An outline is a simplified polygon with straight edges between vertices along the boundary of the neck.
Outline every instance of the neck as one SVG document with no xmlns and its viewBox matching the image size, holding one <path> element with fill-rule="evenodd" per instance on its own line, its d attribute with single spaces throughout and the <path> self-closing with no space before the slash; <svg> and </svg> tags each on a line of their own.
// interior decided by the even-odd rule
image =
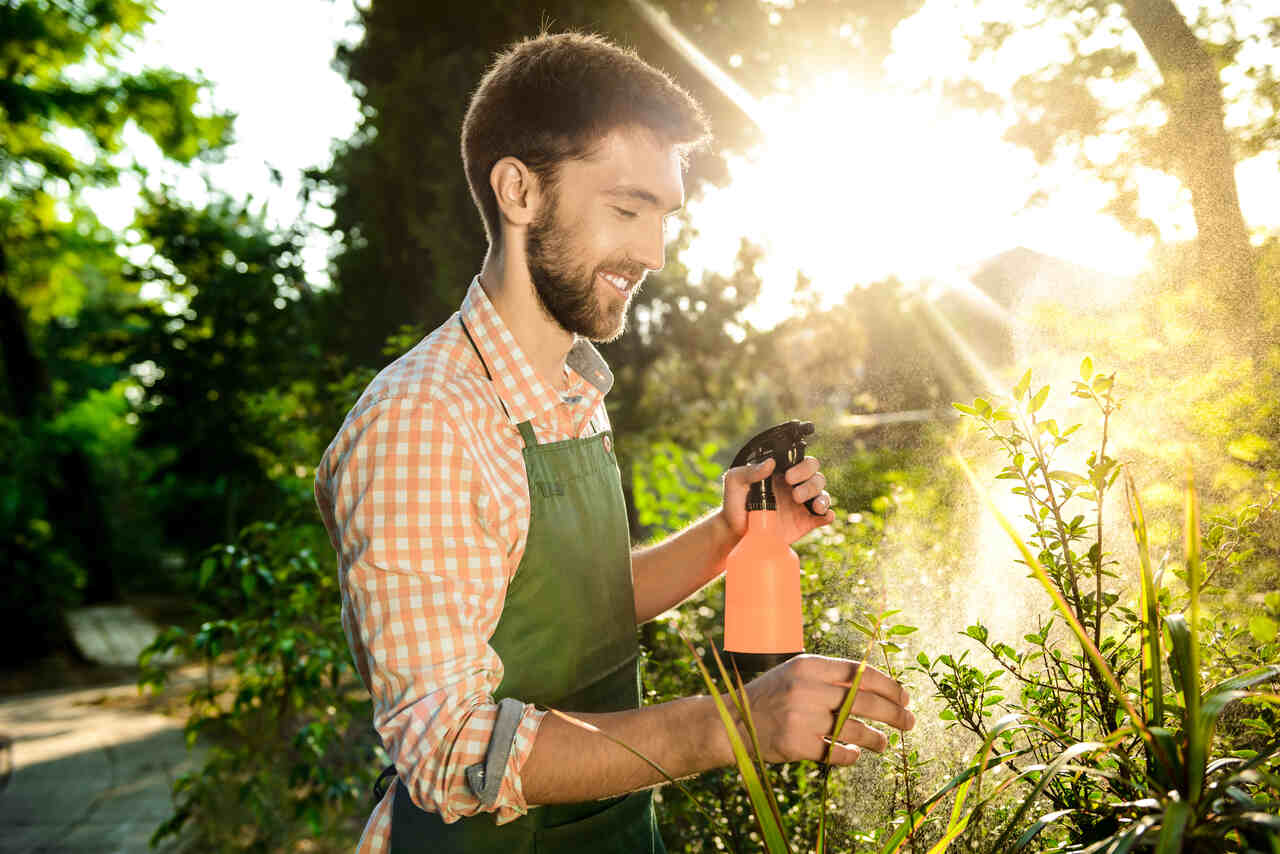
<svg viewBox="0 0 1280 854">
<path fill-rule="evenodd" d="M 490 246 L 480 273 L 480 283 L 503 321 L 533 365 L 538 375 L 559 390 L 565 386 L 565 358 L 575 342 L 575 336 L 562 328 L 542 308 L 524 260 L 523 247 L 512 245 L 519 235 L 508 235 L 501 247 Z"/>
</svg>

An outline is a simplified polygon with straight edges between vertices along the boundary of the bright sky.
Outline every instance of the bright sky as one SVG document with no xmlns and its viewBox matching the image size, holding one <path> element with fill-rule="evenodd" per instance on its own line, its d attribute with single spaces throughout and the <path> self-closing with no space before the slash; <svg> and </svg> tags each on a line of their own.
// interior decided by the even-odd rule
<svg viewBox="0 0 1280 854">
<path fill-rule="evenodd" d="M 732 183 L 689 206 L 693 225 L 701 232 L 682 257 L 696 275 L 704 269 L 730 273 L 742 234 L 769 250 L 760 267 L 766 286 L 751 318 L 766 327 L 787 312 L 798 270 L 804 272 L 827 303 L 840 299 L 852 286 L 889 277 L 922 283 L 954 281 L 974 272 L 983 260 L 1009 248 L 1023 246 L 1107 273 L 1126 275 L 1142 270 L 1150 244 L 1099 212 L 1112 190 L 1068 163 L 1037 170 L 1030 153 L 1002 140 L 1004 124 L 995 117 L 949 108 L 938 95 L 914 94 L 931 76 L 968 73 L 995 91 L 1008 91 L 1011 63 L 972 66 L 966 33 L 975 23 L 973 0 L 928 0 L 921 13 L 898 26 L 886 71 L 891 89 L 877 94 L 858 90 L 838 71 L 818 82 L 811 95 L 767 101 L 752 110 L 767 132 L 763 147 L 731 162 Z M 1238 164 L 1237 177 L 1243 213 L 1254 229 L 1280 230 L 1280 168 L 1273 153 Z M 1155 221 L 1164 240 L 1186 240 L 1195 234 L 1188 193 L 1171 177 L 1151 172 L 1140 177 L 1139 212 Z M 1008 46 L 1014 60 L 1042 61 L 1051 44 L 1015 37 Z M 1011 22 L 1030 14 L 1025 2 L 978 0 Z M 1047 191 L 1047 203 L 1024 210 L 1024 202 L 1036 187 Z M 1129 30 L 1130 46 L 1145 56 L 1135 33 Z M 1184 12 L 1193 13 L 1196 0 L 1183 0 Z"/>
<path fill-rule="evenodd" d="M 284 228 L 301 216 L 318 225 L 330 225 L 332 216 L 315 196 L 304 212 L 298 197 L 303 169 L 327 166 L 331 161 L 330 142 L 350 137 L 359 121 L 359 104 L 343 76 L 330 68 L 337 41 L 356 42 L 361 34 L 351 0 L 220 0 L 216 5 L 194 0 L 163 0 L 162 13 L 146 30 L 126 68 L 167 67 L 189 74 L 200 72 L 213 84 L 202 102 L 211 109 L 235 111 L 234 142 L 221 163 L 195 168 L 168 167 L 156 146 L 144 134 L 134 132 L 126 151 L 153 171 L 157 184 L 161 177 L 176 186 L 180 196 L 195 203 L 205 197 L 205 179 L 237 198 L 252 197 L 256 206 L 265 203 L 268 222 Z M 134 181 L 119 188 L 87 194 L 88 201 L 108 225 L 121 230 L 131 222 L 138 188 Z M 308 244 L 303 260 L 313 283 L 327 282 L 326 264 L 330 245 L 326 234 L 316 229 Z M 283 186 L 271 183 L 270 166 L 282 172 Z"/>
<path fill-rule="evenodd" d="M 762 270 L 767 286 L 753 319 L 766 326 L 787 309 L 797 271 L 804 271 L 829 302 L 838 299 L 852 286 L 895 274 L 908 281 L 954 280 L 991 255 L 1021 245 L 1108 272 L 1133 274 L 1143 266 L 1146 244 L 1097 211 L 1107 198 L 1107 189 L 1074 169 L 1060 168 L 1039 179 L 1051 192 L 1048 203 L 1031 211 L 1020 209 L 1034 183 L 1031 155 L 1001 140 L 1002 127 L 995 119 L 946 108 L 936 96 L 859 92 L 837 71 L 821 82 L 813 98 L 787 105 L 776 99 L 759 104 L 761 119 L 772 129 L 767 146 L 731 161 L 732 184 L 689 204 L 697 236 L 682 259 L 695 271 L 730 271 L 742 235 L 770 250 Z M 342 76 L 330 69 L 335 43 L 359 39 L 351 0 L 223 0 L 216 9 L 196 0 L 169 0 L 135 52 L 135 64 L 201 73 L 214 84 L 210 105 L 237 111 L 236 140 L 223 163 L 192 170 L 165 168 L 153 144 L 138 134 L 127 152 L 177 184 L 181 195 L 195 202 L 204 195 L 204 178 L 234 195 L 266 203 L 269 222 L 285 226 L 300 216 L 323 226 L 332 218 L 316 198 L 304 212 L 297 198 L 302 169 L 329 164 L 331 141 L 348 137 L 357 125 L 359 106 Z M 967 56 L 964 9 L 958 0 L 929 0 L 922 14 L 899 28 L 888 70 L 903 91 L 930 70 L 952 69 Z M 1244 213 L 1254 228 L 1280 229 L 1280 170 L 1273 155 L 1242 163 L 1238 172 Z M 1184 191 L 1168 178 L 1143 183 L 1141 209 L 1158 220 L 1165 239 L 1186 239 L 1194 230 Z M 123 228 L 132 216 L 134 185 L 89 197 L 109 225 Z M 327 237 L 317 232 L 307 249 L 306 266 L 315 283 L 326 282 Z M 268 164 L 284 174 L 283 188 L 270 183 Z"/>
</svg>

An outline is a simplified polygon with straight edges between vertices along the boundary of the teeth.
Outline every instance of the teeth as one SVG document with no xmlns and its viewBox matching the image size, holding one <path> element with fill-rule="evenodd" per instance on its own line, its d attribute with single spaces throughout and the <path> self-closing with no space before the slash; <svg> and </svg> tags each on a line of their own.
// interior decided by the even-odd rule
<svg viewBox="0 0 1280 854">
<path fill-rule="evenodd" d="M 600 273 L 601 277 L 603 278 L 619 290 L 625 292 L 630 286 L 630 281 L 623 277 L 608 273 Z"/>
</svg>

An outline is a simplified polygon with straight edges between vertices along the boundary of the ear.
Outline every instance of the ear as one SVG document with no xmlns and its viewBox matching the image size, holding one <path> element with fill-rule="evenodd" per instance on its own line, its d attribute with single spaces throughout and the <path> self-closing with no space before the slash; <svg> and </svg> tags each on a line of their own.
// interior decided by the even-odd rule
<svg viewBox="0 0 1280 854">
<path fill-rule="evenodd" d="M 540 198 L 537 178 L 520 159 L 510 156 L 499 159 L 490 172 L 490 184 L 496 198 L 500 214 L 505 221 L 517 227 L 527 226 L 533 221 Z"/>
</svg>

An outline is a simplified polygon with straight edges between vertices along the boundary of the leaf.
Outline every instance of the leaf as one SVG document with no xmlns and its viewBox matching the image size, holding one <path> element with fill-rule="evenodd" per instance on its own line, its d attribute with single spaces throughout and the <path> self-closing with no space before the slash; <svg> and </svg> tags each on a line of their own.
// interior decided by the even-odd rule
<svg viewBox="0 0 1280 854">
<path fill-rule="evenodd" d="M 1021 400 L 1028 390 L 1031 379 L 1032 373 L 1031 369 L 1028 369 L 1013 389 L 1013 397 L 1015 401 Z"/>
<path fill-rule="evenodd" d="M 1160 833 L 1156 841 L 1156 854 L 1179 854 L 1183 849 L 1183 839 L 1187 823 L 1191 819 L 1193 812 L 1191 803 L 1181 800 L 1167 802 L 1165 813 Z"/>
<path fill-rule="evenodd" d="M 1093 374 L 1093 365 L 1092 360 L 1089 356 L 1085 356 L 1080 366 L 1080 376 L 1081 380 L 1088 383 Z"/>
<path fill-rule="evenodd" d="M 1070 486 L 1086 486 L 1090 485 L 1090 481 L 1086 478 L 1073 472 L 1066 470 L 1054 470 L 1049 472 L 1049 477 Z"/>
<path fill-rule="evenodd" d="M 1035 822 L 1017 841 L 1012 851 L 1015 854 L 1023 849 L 1048 825 L 1067 815 L 1075 813 L 1075 809 L 1063 809 L 1045 815 Z"/>
<path fill-rule="evenodd" d="M 1265 644 L 1272 641 L 1280 630 L 1280 624 L 1276 620 L 1266 616 L 1258 615 L 1249 619 L 1248 624 L 1249 632 L 1258 643 Z"/>
<path fill-rule="evenodd" d="M 1047 399 L 1050 391 L 1050 386 L 1046 385 L 1038 390 L 1028 405 L 1028 413 L 1034 413 L 1043 406 Z"/>
</svg>

